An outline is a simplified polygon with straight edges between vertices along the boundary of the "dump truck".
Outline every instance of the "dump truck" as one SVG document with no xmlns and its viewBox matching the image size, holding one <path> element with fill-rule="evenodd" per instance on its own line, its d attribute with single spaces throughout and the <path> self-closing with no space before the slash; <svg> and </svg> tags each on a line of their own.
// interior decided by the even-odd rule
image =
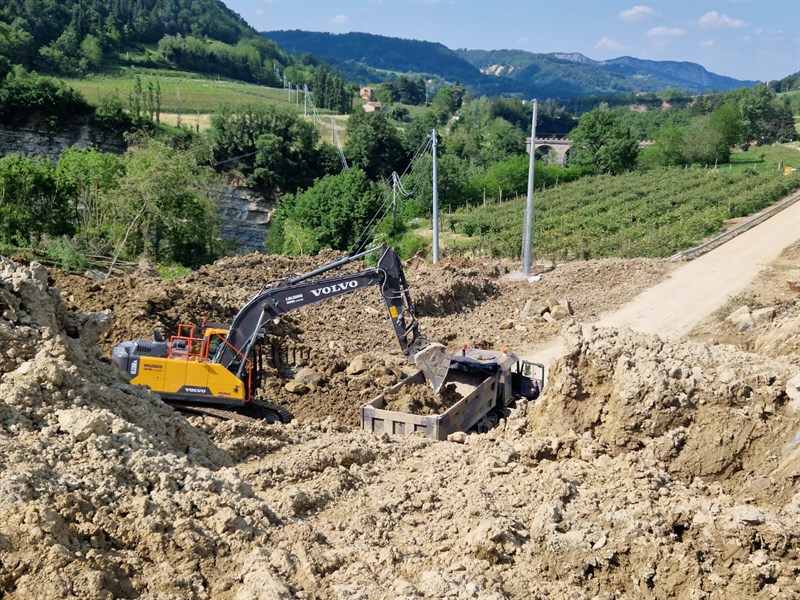
<svg viewBox="0 0 800 600">
<path fill-rule="evenodd" d="M 534 401 L 544 388 L 544 364 L 523 360 L 508 350 L 498 351 L 463 348 L 461 352 L 452 355 L 443 387 L 455 392 L 460 399 L 438 414 L 419 414 L 388 409 L 389 399 L 402 394 L 404 390 L 425 382 L 425 375 L 420 371 L 413 373 L 366 404 L 361 407 L 361 428 L 377 434 L 385 433 L 398 436 L 405 436 L 416 433 L 435 440 L 444 440 L 456 432 L 484 432 L 495 426 L 518 401 Z"/>
</svg>

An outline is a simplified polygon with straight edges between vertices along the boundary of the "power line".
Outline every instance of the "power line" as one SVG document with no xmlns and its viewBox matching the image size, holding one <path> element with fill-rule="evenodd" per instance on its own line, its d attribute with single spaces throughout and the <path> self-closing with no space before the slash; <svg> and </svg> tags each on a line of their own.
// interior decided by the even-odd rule
<svg viewBox="0 0 800 600">
<path fill-rule="evenodd" d="M 375 213 L 371 219 L 357 239 L 357 244 L 360 243 L 354 251 L 356 253 L 364 249 L 367 243 L 372 237 L 375 231 L 386 215 L 394 203 L 394 199 L 390 193 L 384 200 L 381 206 Z M 415 155 L 403 171 L 403 175 L 415 171 L 414 167 L 428 150 L 432 144 L 432 137 L 428 136 L 425 141 L 418 148 Z M 422 174 L 420 173 L 413 188 L 410 192 L 404 188 L 396 171 L 390 176 L 389 184 L 391 190 L 391 184 L 394 180 L 398 182 L 398 188 L 403 190 L 401 193 L 407 197 L 413 195 L 419 187 L 422 180 Z"/>
</svg>

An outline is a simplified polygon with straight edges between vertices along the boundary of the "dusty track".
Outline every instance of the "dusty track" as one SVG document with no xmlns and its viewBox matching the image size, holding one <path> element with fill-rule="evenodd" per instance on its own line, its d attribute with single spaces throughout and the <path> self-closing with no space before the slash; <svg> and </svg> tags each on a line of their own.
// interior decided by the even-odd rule
<svg viewBox="0 0 800 600">
<path fill-rule="evenodd" d="M 640 332 L 655 334 L 665 339 L 679 340 L 749 286 L 768 288 L 775 285 L 776 293 L 786 285 L 786 280 L 800 280 L 800 261 L 793 270 L 791 252 L 786 260 L 785 280 L 754 282 L 768 266 L 776 262 L 782 253 L 800 240 L 800 201 L 796 203 L 766 221 L 707 253 L 675 269 L 661 282 L 649 288 L 618 309 L 601 315 L 590 323 L 599 327 L 627 327 Z M 561 341 L 557 341 L 523 352 L 526 356 L 549 364 L 560 355 L 562 348 Z"/>
</svg>

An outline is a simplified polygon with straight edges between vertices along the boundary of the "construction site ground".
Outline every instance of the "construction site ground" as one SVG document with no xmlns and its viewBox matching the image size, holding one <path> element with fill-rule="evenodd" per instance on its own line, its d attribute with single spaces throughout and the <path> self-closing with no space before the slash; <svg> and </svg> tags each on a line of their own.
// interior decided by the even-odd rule
<svg viewBox="0 0 800 600">
<path fill-rule="evenodd" d="M 219 599 L 223 600 L 437 598 L 678 598 L 682 599 L 795 598 L 800 596 L 800 298 L 787 282 L 800 280 L 800 243 L 796 241 L 731 298 L 678 339 L 593 324 L 682 267 L 665 259 L 614 259 L 535 265 L 536 282 L 512 277 L 518 263 L 446 257 L 436 265 L 408 260 L 405 271 L 424 334 L 456 350 L 462 345 L 515 351 L 527 356 L 556 339 L 562 340 L 539 401 L 520 405 L 490 433 L 455 436 L 446 442 L 373 435 L 359 430 L 359 407 L 408 373 L 377 289 L 366 290 L 291 313 L 269 326 L 270 367 L 263 395 L 296 415 L 291 425 L 234 422 L 177 413 L 148 391 L 129 385 L 107 358 L 115 342 L 175 331 L 179 322 L 228 321 L 265 280 L 312 269 L 338 256 L 295 257 L 252 255 L 224 259 L 181 279 L 162 281 L 143 265 L 139 274 L 103 282 L 6 259 L 0 265 L 0 587 L 2 600 L 65 598 Z"/>
</svg>

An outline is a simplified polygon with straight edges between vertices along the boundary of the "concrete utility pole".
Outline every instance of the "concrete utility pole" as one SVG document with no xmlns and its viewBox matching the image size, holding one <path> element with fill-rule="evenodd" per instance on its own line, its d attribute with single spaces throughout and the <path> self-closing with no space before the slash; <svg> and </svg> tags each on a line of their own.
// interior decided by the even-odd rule
<svg viewBox="0 0 800 600">
<path fill-rule="evenodd" d="M 527 278 L 530 274 L 532 235 L 533 208 L 534 173 L 535 151 L 536 119 L 537 115 L 537 102 L 534 98 L 532 109 L 531 138 L 526 209 L 523 245 L 523 274 Z"/>
<path fill-rule="evenodd" d="M 433 170 L 432 178 L 433 200 L 433 263 L 436 264 L 439 260 L 439 237 L 438 214 L 438 190 L 437 155 L 437 137 L 436 130 L 432 129 L 432 142 Z"/>
<path fill-rule="evenodd" d="M 393 211 L 393 218 L 392 233 L 395 233 L 397 229 L 397 206 L 396 202 L 398 181 L 399 181 L 399 177 L 396 171 L 392 173 L 393 189 L 393 199 L 392 203 Z"/>
</svg>

